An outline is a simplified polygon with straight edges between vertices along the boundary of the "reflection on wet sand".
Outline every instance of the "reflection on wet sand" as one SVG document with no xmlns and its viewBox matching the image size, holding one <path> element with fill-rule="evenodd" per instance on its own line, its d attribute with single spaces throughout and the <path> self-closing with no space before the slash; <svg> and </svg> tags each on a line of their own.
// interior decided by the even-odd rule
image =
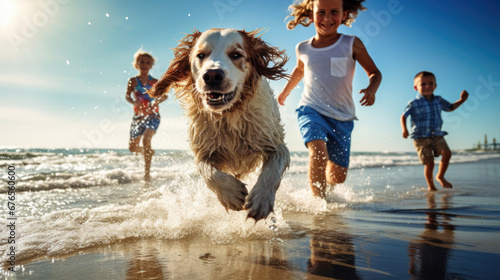
<svg viewBox="0 0 500 280">
<path fill-rule="evenodd" d="M 123 244 L 123 254 L 127 255 L 128 263 L 126 274 L 128 279 L 291 279 L 301 274 L 297 266 L 287 261 L 289 257 L 289 252 L 282 242 L 255 240 L 229 244 L 213 244 L 209 242 L 198 240 L 167 242 L 161 242 L 150 240 L 128 244 Z M 130 246 L 137 246 L 135 250 L 130 251 Z"/>
<path fill-rule="evenodd" d="M 159 246 L 154 242 L 138 242 L 135 250 L 129 247 L 126 254 L 130 256 L 126 274 L 128 279 L 165 279 L 169 278 L 190 279 L 323 279 L 327 278 L 340 279 L 361 279 L 357 272 L 353 239 L 351 235 L 346 232 L 346 226 L 342 221 L 342 216 L 336 215 L 317 215 L 311 218 L 307 217 L 301 224 L 296 224 L 294 230 L 303 232 L 303 236 L 285 242 L 273 238 L 267 241 L 259 240 L 238 242 L 231 244 L 212 244 L 198 241 L 184 242 L 168 242 Z"/>
<path fill-rule="evenodd" d="M 308 267 L 307 272 L 310 273 L 308 279 L 314 279 L 315 275 L 339 279 L 360 279 L 356 272 L 354 247 L 352 237 L 345 232 L 333 230 L 332 228 L 338 228 L 343 225 L 338 216 L 313 216 L 313 226 L 311 233 L 310 246 L 311 256 L 308 262 Z"/>
<path fill-rule="evenodd" d="M 452 216 L 445 211 L 449 206 L 449 196 L 445 195 L 441 197 L 442 206 L 438 208 L 435 201 L 435 194 L 431 193 L 428 197 L 428 208 L 426 215 L 427 220 L 425 224 L 425 228 L 419 239 L 409 243 L 409 254 L 410 258 L 409 273 L 417 279 L 447 279 L 447 265 L 449 256 L 454 243 L 454 233 L 455 227 L 452 223 Z"/>
<path fill-rule="evenodd" d="M 126 273 L 126 279 L 129 280 L 141 279 L 148 280 L 161 280 L 165 279 L 162 265 L 157 257 L 159 254 L 158 250 L 154 248 L 149 248 L 142 246 L 137 246 L 137 247 L 132 254 Z"/>
</svg>

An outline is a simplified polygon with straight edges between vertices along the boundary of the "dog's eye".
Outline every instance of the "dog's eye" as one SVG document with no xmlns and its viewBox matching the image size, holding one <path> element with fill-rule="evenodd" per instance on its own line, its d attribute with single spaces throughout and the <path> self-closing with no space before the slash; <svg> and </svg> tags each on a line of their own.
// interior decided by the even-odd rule
<svg viewBox="0 0 500 280">
<path fill-rule="evenodd" d="M 202 59 L 203 59 L 207 56 L 203 53 L 199 53 L 197 56 L 197 58 Z"/>
<path fill-rule="evenodd" d="M 234 52 L 232 53 L 228 56 L 232 59 L 238 59 L 244 56 L 240 53 L 238 52 Z"/>
</svg>

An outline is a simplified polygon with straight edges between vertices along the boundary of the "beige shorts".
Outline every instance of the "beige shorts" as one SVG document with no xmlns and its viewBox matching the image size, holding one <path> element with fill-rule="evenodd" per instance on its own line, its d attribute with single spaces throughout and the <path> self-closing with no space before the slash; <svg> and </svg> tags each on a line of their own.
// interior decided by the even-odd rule
<svg viewBox="0 0 500 280">
<path fill-rule="evenodd" d="M 414 140 L 414 144 L 421 163 L 425 164 L 434 160 L 433 158 L 440 156 L 442 151 L 450 151 L 450 150 L 443 136 L 439 136 L 437 137 L 418 139 Z"/>
</svg>

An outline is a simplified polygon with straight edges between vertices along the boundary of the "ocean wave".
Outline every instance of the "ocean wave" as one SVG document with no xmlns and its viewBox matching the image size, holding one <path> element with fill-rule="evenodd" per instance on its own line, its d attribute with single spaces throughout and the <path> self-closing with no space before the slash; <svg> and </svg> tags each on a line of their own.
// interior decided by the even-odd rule
<svg viewBox="0 0 500 280">
<path fill-rule="evenodd" d="M 18 150 L 0 150 L 0 167 L 5 169 L 11 166 L 15 167 L 17 178 L 16 190 L 20 192 L 27 191 L 47 191 L 57 189 L 68 189 L 87 188 L 110 185 L 120 185 L 139 181 L 143 179 L 144 173 L 144 161 L 142 155 L 134 155 L 125 150 L 67 150 L 63 149 L 57 150 L 49 149 L 45 150 L 39 149 L 26 151 L 17 149 Z M 152 164 L 151 173 L 153 177 L 163 179 L 177 176 L 192 165 L 192 156 L 184 151 L 157 151 Z M 7 188 L 5 184 L 0 188 L 0 192 L 6 192 Z M 7 175 L 3 173 L 2 177 L 5 181 Z"/>
<path fill-rule="evenodd" d="M 144 162 L 142 156 L 132 154 L 126 150 L 92 150 L 70 149 L 5 149 L 0 151 L 0 167 L 5 169 L 9 166 L 15 166 L 18 179 L 16 187 L 18 191 L 48 191 L 56 189 L 68 189 L 89 188 L 101 186 L 126 184 L 141 181 L 143 177 Z M 151 174 L 154 179 L 166 180 L 187 174 L 197 175 L 192 154 L 188 151 L 166 151 L 158 150 L 153 159 Z M 365 153 L 353 152 L 350 161 L 350 169 L 381 168 L 387 168 L 398 166 L 421 165 L 416 153 Z M 500 153 L 468 152 L 455 152 L 452 158 L 452 163 L 474 162 L 483 160 L 500 158 Z M 309 160 L 307 152 L 291 152 L 291 164 L 287 174 L 306 174 Z M 0 193 L 5 192 L 8 188 L 4 184 L 0 189 Z M 5 179 L 7 175 L 3 174 L 1 178 Z"/>
<path fill-rule="evenodd" d="M 18 218 L 16 232 L 23 233 L 16 241 L 16 260 L 20 261 L 40 257 L 69 254 L 78 250 L 109 244 L 130 239 L 145 238 L 152 238 L 162 240 L 176 240 L 193 238 L 204 239 L 212 243 L 235 243 L 242 239 L 267 239 L 285 236 L 290 233 L 289 227 L 278 211 L 266 221 L 255 224 L 253 220 L 246 220 L 246 211 L 234 212 L 227 213 L 214 197 L 212 192 L 206 188 L 202 180 L 198 180 L 189 188 L 180 188 L 170 185 L 166 185 L 154 191 L 146 192 L 125 205 L 119 205 L 115 203 L 91 208 L 73 208 L 55 211 L 36 217 L 24 217 Z M 9 245 L 3 239 L 0 243 L 0 251 Z M 9 229 L 2 226 L 0 234 L 5 235 Z M 4 260 L 9 256 L 4 254 L 0 257 Z M 275 231 L 276 227 L 283 231 Z"/>
</svg>

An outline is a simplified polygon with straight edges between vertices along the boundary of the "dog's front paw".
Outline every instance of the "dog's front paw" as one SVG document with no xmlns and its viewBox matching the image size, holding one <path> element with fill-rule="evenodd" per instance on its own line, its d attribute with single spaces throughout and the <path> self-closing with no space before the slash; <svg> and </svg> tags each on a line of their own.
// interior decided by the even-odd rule
<svg viewBox="0 0 500 280">
<path fill-rule="evenodd" d="M 208 186 L 216 193 L 218 199 L 223 206 L 228 210 L 229 209 L 237 211 L 243 210 L 243 206 L 245 202 L 245 199 L 248 194 L 248 191 L 245 184 L 232 176 L 222 172 L 218 172 L 218 173 L 215 177 L 214 184 L 209 184 L 212 186 Z"/>
<path fill-rule="evenodd" d="M 274 193 L 270 193 L 266 196 L 261 194 L 257 194 L 257 192 L 251 192 L 251 193 L 245 206 L 245 208 L 248 212 L 247 218 L 253 218 L 257 223 L 261 219 L 265 219 L 273 211 L 274 203 L 275 196 L 274 198 Z"/>
</svg>

